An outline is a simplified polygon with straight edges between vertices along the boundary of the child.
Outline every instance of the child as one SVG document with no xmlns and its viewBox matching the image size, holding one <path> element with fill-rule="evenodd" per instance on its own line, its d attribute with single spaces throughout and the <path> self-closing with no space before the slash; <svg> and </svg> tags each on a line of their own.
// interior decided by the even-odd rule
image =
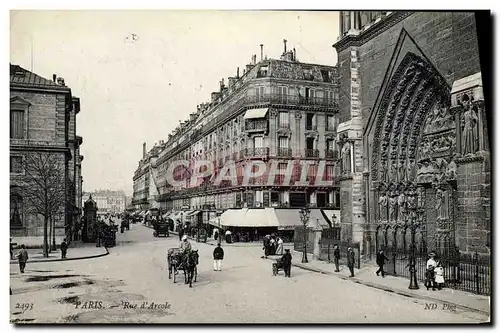
<svg viewBox="0 0 500 333">
<path fill-rule="evenodd" d="M 444 270 L 440 262 L 439 261 L 434 269 L 435 277 L 435 281 L 439 290 L 441 290 L 444 283 L 444 278 L 443 273 L 444 275 Z"/>
</svg>

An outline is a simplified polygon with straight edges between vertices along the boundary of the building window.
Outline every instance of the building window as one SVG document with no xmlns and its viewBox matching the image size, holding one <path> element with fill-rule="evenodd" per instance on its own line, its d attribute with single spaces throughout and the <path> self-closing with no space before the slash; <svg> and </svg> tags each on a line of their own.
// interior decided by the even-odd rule
<svg viewBox="0 0 500 333">
<path fill-rule="evenodd" d="M 316 130 L 315 117 L 316 116 L 312 113 L 307 113 L 306 116 L 306 130 Z"/>
<path fill-rule="evenodd" d="M 334 151 L 335 149 L 335 141 L 332 139 L 328 139 L 327 142 L 327 150 L 330 151 Z"/>
<path fill-rule="evenodd" d="M 256 136 L 256 138 L 255 136 L 253 140 L 254 146 L 254 148 L 262 148 L 263 146 L 263 137 L 261 136 Z"/>
<path fill-rule="evenodd" d="M 259 101 L 263 101 L 265 97 L 265 88 L 262 86 L 258 87 L 256 87 L 256 100 Z"/>
<path fill-rule="evenodd" d="M 15 139 L 25 139 L 25 131 L 26 127 L 25 120 L 25 111 L 23 110 L 11 110 L 10 113 L 10 138 Z"/>
<path fill-rule="evenodd" d="M 289 128 L 289 113 L 287 112 L 279 112 L 279 127 L 282 128 Z"/>
<path fill-rule="evenodd" d="M 278 89 L 278 102 L 283 104 L 287 104 L 288 102 L 288 88 L 284 86 L 279 86 Z"/>
<path fill-rule="evenodd" d="M 22 196 L 17 193 L 15 193 L 11 192 L 10 197 L 10 225 L 11 229 L 22 228 L 23 224 L 22 222 L 23 220 L 23 215 L 22 217 L 23 209 L 23 200 Z"/>
<path fill-rule="evenodd" d="M 289 139 L 290 138 L 282 136 L 284 137 L 279 137 L 279 148 L 287 148 L 285 149 L 289 148 Z"/>
<path fill-rule="evenodd" d="M 334 165 L 327 165 L 326 168 L 326 178 L 327 182 L 329 180 L 333 180 L 334 176 Z"/>
<path fill-rule="evenodd" d="M 10 159 L 10 173 L 13 174 L 23 174 L 23 157 L 21 156 L 11 156 Z"/>
</svg>

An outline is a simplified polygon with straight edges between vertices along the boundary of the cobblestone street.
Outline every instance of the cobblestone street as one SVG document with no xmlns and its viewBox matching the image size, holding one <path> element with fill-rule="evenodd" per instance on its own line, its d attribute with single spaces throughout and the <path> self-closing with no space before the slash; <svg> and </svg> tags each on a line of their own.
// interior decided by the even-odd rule
<svg viewBox="0 0 500 333">
<path fill-rule="evenodd" d="M 443 303 L 433 310 L 426 309 L 424 301 L 386 292 L 334 277 L 296 268 L 292 268 L 292 278 L 286 280 L 282 272 L 277 276 L 272 275 L 271 262 L 260 258 L 260 247 L 226 247 L 221 273 L 213 271 L 211 258 L 213 249 L 211 245 L 193 243 L 193 247 L 200 251 L 200 263 L 198 267 L 198 279 L 192 288 L 184 284 L 182 272 L 175 284 L 167 277 L 166 252 L 169 247 L 178 247 L 178 237 L 174 235 L 168 238 L 153 238 L 152 230 L 141 225 L 132 225 L 130 231 L 118 235 L 117 247 L 111 248 L 108 256 L 93 259 L 62 262 L 34 263 L 28 264 L 25 275 L 20 276 L 17 265 L 11 265 L 11 321 L 35 323 L 118 323 L 122 322 L 153 323 L 351 323 L 476 323 L 486 321 L 487 317 L 477 313 L 443 309 Z"/>
</svg>

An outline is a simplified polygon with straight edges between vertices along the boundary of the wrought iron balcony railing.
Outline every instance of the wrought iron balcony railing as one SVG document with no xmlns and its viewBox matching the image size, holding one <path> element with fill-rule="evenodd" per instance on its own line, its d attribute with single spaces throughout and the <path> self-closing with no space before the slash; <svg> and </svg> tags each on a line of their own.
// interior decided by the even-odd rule
<svg viewBox="0 0 500 333">
<path fill-rule="evenodd" d="M 256 148 L 247 148 L 246 151 L 246 156 L 249 157 L 267 157 L 269 154 L 269 148 L 267 147 L 258 147 Z"/>
<path fill-rule="evenodd" d="M 305 157 L 313 157 L 318 158 L 319 156 L 319 150 L 315 149 L 305 149 Z"/>
<path fill-rule="evenodd" d="M 267 120 L 261 119 L 257 120 L 247 120 L 245 124 L 245 129 L 246 131 L 253 130 L 258 130 L 267 131 L 268 125 L 268 124 Z"/>
<path fill-rule="evenodd" d="M 326 150 L 326 155 L 325 153 L 326 158 L 337 159 L 339 155 L 337 150 Z"/>
<path fill-rule="evenodd" d="M 290 148 L 286 148 L 278 147 L 277 150 L 277 156 L 287 157 L 291 157 L 292 155 L 292 149 Z"/>
</svg>

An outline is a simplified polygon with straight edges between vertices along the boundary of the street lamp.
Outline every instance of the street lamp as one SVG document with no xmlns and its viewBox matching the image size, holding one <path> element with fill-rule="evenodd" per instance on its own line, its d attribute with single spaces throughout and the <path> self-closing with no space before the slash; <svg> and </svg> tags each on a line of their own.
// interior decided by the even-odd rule
<svg viewBox="0 0 500 333">
<path fill-rule="evenodd" d="M 302 209 L 301 208 L 299 212 L 301 221 L 304 227 L 304 241 L 303 252 L 302 263 L 308 263 L 307 254 L 307 224 L 309 220 L 310 215 L 310 211 L 308 207 L 306 205 L 306 207 Z"/>
<path fill-rule="evenodd" d="M 218 231 L 219 229 L 218 236 L 218 242 L 220 245 L 222 238 L 221 221 L 221 217 L 222 213 L 218 210 L 216 214 L 217 214 L 218 222 Z"/>
<path fill-rule="evenodd" d="M 337 227 L 337 222 L 338 224 L 337 217 L 334 213 L 332 217 L 332 222 L 330 226 L 330 234 L 328 244 L 328 262 L 331 262 L 331 258 L 330 253 L 331 245 L 334 239 L 334 227 Z"/>
<path fill-rule="evenodd" d="M 420 225 L 416 222 L 416 218 L 417 212 L 416 213 L 417 205 L 417 196 L 413 184 L 410 184 L 409 189 L 407 196 L 407 201 L 411 224 L 410 226 L 411 234 L 411 250 L 409 266 L 410 274 L 410 284 L 408 288 L 412 290 L 419 289 L 416 272 L 416 249 L 415 238 L 416 228 Z"/>
</svg>

